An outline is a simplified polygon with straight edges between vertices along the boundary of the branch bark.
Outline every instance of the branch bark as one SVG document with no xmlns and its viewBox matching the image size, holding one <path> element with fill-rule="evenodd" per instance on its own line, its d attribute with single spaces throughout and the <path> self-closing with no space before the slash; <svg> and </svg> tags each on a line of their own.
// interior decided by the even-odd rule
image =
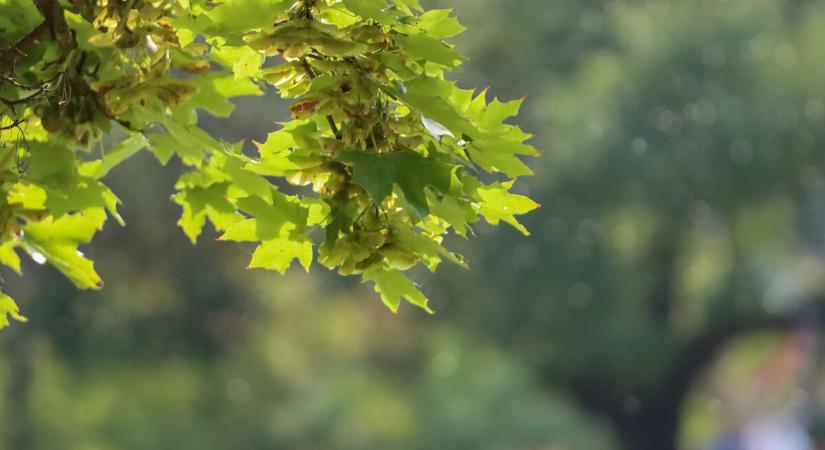
<svg viewBox="0 0 825 450">
<path fill-rule="evenodd" d="M 0 50 L 0 73 L 4 74 L 12 72 L 16 61 L 19 57 L 27 55 L 33 49 L 50 38 L 50 26 L 45 19 L 43 22 L 26 35 L 9 47 Z"/>
<path fill-rule="evenodd" d="M 63 13 L 63 9 L 56 0 L 33 0 L 34 4 L 44 19 L 42 23 L 9 47 L 0 49 L 0 74 L 6 74 L 13 71 L 15 63 L 20 57 L 28 55 L 31 51 L 46 41 L 54 41 L 66 49 L 74 47 L 74 40 Z"/>
</svg>

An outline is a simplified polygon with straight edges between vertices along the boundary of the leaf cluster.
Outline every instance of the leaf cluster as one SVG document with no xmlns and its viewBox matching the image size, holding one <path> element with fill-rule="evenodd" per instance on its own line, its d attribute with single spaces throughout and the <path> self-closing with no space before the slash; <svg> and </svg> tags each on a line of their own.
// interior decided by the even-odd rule
<svg viewBox="0 0 825 450">
<path fill-rule="evenodd" d="M 308 271 L 313 260 L 344 275 L 357 275 L 372 283 L 388 307 L 396 311 L 403 299 L 428 311 L 427 299 L 402 272 L 420 263 L 432 271 L 444 260 L 465 266 L 462 257 L 442 246 L 449 231 L 466 238 L 481 218 L 494 225 L 503 220 L 527 234 L 515 217 L 538 207 L 533 201 L 510 192 L 515 178 L 532 173 L 520 157 L 538 155 L 524 132 L 504 121 L 516 115 L 522 102 L 487 101 L 486 91 L 463 90 L 445 78 L 465 60 L 444 40 L 464 30 L 448 10 L 425 11 L 416 0 L 229 0 L 218 3 L 201 0 L 108 2 L 75 0 L 66 5 L 50 0 L 39 0 L 33 5 L 44 21 L 36 26 L 38 16 L 24 0 L 11 0 L 3 14 L 15 9 L 36 19 L 2 31 L 6 49 L 0 49 L 0 99 L 6 107 L 0 110 L 0 262 L 19 271 L 19 249 L 59 269 L 80 288 L 98 288 L 103 285 L 91 262 L 78 251 L 111 216 L 122 223 L 117 211 L 119 201 L 101 180 L 111 169 L 138 151 L 150 150 L 163 165 L 176 156 L 189 168 L 178 181 L 173 199 L 183 207 L 179 225 L 194 243 L 208 221 L 221 235 L 220 240 L 258 244 L 249 266 L 283 272 L 297 260 Z M 290 101 L 291 121 L 281 123 L 251 155 L 243 152 L 243 144 L 217 140 L 196 125 L 199 110 L 223 118 L 233 113 L 232 97 L 262 94 L 271 88 Z M 100 156 L 92 150 L 113 127 L 127 136 Z M 287 195 L 279 188 L 286 184 L 305 187 L 300 195 Z M 4 311 L 18 314 L 10 299 L 0 304 Z M 34 39 L 45 24 L 51 38 Z"/>
</svg>

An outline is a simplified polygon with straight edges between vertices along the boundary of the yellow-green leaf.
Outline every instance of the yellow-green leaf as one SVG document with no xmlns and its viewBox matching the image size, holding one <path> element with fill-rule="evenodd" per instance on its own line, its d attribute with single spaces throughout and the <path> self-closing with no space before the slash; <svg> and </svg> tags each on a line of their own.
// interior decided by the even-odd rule
<svg viewBox="0 0 825 450">
<path fill-rule="evenodd" d="M 423 309 L 433 315 L 433 311 L 428 307 L 428 300 L 409 279 L 404 276 L 401 271 L 380 267 L 364 272 L 363 277 L 364 281 L 371 281 L 375 283 L 375 291 L 380 294 L 382 300 L 388 308 L 394 312 L 397 312 L 403 299 L 414 305 Z"/>
<path fill-rule="evenodd" d="M 275 270 L 283 274 L 291 265 L 296 258 L 308 273 L 309 271 L 313 255 L 313 250 L 311 241 L 303 237 L 294 239 L 286 237 L 284 238 L 278 238 L 262 242 L 255 251 L 248 268 L 262 268 L 271 270 Z"/>
<path fill-rule="evenodd" d="M 4 328 L 10 325 L 9 317 L 20 322 L 26 322 L 29 320 L 19 313 L 19 308 L 12 298 L 4 293 L 0 292 L 0 329 Z"/>
</svg>

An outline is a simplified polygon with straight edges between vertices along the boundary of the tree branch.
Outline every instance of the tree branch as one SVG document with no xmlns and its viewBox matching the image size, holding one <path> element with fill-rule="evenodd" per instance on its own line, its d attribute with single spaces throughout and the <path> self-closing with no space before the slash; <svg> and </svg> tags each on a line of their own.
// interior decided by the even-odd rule
<svg viewBox="0 0 825 450">
<path fill-rule="evenodd" d="M 19 127 L 25 120 L 25 118 L 19 118 L 15 120 L 9 125 L 4 126 L 0 126 L 0 131 L 3 131 Z"/>
<path fill-rule="evenodd" d="M 27 53 L 45 41 L 49 39 L 50 35 L 50 28 L 48 22 L 45 20 L 29 33 L 13 44 L 9 48 L 0 49 L 0 73 L 8 73 L 13 70 L 14 64 L 19 57 L 27 55 Z"/>
<path fill-rule="evenodd" d="M 44 18 L 43 22 L 30 32 L 8 47 L 0 50 L 0 74 L 6 74 L 13 71 L 15 62 L 22 56 L 26 56 L 35 48 L 44 42 L 51 40 L 68 49 L 74 47 L 74 39 L 63 14 L 63 9 L 56 0 L 33 0 L 35 5 Z"/>
</svg>

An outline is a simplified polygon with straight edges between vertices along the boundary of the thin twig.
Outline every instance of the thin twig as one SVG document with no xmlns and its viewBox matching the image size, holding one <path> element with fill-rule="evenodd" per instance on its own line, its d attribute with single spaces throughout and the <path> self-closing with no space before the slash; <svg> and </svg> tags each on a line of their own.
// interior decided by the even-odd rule
<svg viewBox="0 0 825 450">
<path fill-rule="evenodd" d="M 36 92 L 27 97 L 20 98 L 15 100 L 5 99 L 7 98 L 0 97 L 0 102 L 12 108 L 16 105 L 27 103 L 33 100 L 42 95 L 46 92 L 45 89 L 41 88 Z"/>
<path fill-rule="evenodd" d="M 11 124 L 7 126 L 0 126 L 0 131 L 9 130 L 9 129 L 18 128 L 25 120 L 25 118 L 20 118 L 18 119 L 17 119 Z"/>
<path fill-rule="evenodd" d="M 338 140 L 342 140 L 342 135 L 335 122 L 333 117 L 331 115 L 327 115 L 326 118 L 333 133 Z M 314 71 L 305 58 L 302 62 L 304 68 L 310 78 L 311 79 L 315 79 L 316 75 Z"/>
</svg>

